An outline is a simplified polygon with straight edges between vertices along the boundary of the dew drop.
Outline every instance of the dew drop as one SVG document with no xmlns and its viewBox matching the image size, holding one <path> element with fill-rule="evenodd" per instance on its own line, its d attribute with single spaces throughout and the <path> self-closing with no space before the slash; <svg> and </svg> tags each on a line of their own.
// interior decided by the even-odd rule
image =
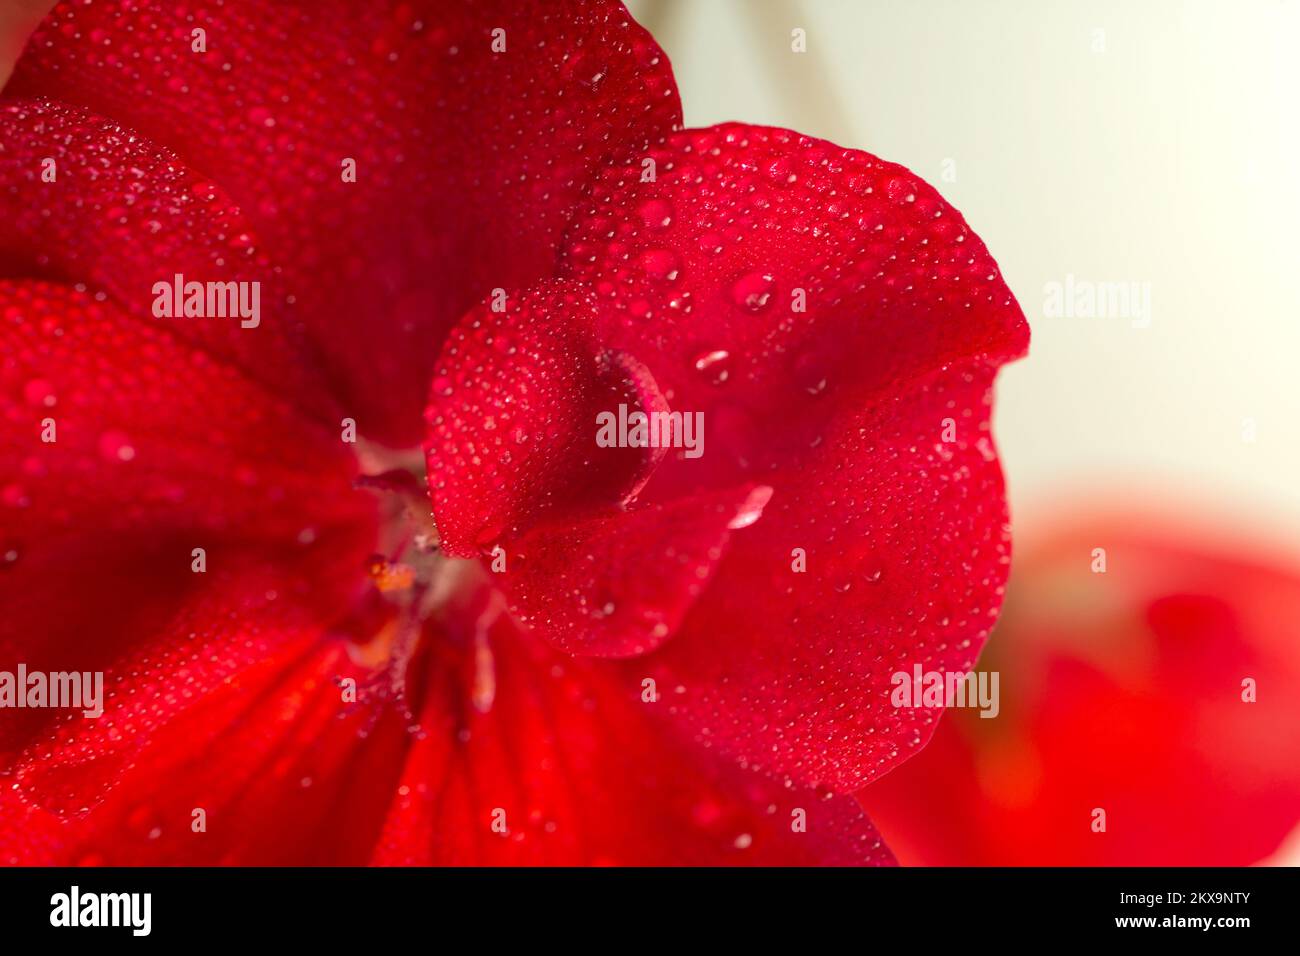
<svg viewBox="0 0 1300 956">
<path fill-rule="evenodd" d="M 5 486 L 0 492 L 0 502 L 9 507 L 18 508 L 24 508 L 30 505 L 30 498 L 23 486 L 12 483 Z"/>
<path fill-rule="evenodd" d="M 719 255 L 724 249 L 724 240 L 722 236 L 715 232 L 708 232 L 699 237 L 698 243 L 699 249 L 709 255 Z"/>
<path fill-rule="evenodd" d="M 672 221 L 674 210 L 671 204 L 665 200 L 656 198 L 646 201 L 639 206 L 638 213 L 646 226 L 656 230 L 668 227 Z"/>
<path fill-rule="evenodd" d="M 757 271 L 744 275 L 732 285 L 731 294 L 733 302 L 739 307 L 755 312 L 762 310 L 769 302 L 775 285 L 773 276 L 767 273 Z"/>
<path fill-rule="evenodd" d="M 127 435 L 119 431 L 113 430 L 102 433 L 98 445 L 100 453 L 106 460 L 114 462 L 128 462 L 134 459 L 136 455 L 136 451 Z"/>
<path fill-rule="evenodd" d="M 649 278 L 672 281 L 678 277 L 679 261 L 676 255 L 671 250 L 663 249 L 653 249 L 645 252 L 641 255 L 640 262 L 641 268 Z"/>
<path fill-rule="evenodd" d="M 771 162 L 767 167 L 766 172 L 772 183 L 779 185 L 785 185 L 793 183 L 798 179 L 794 171 L 795 167 L 793 160 L 787 156 L 781 156 Z"/>
<path fill-rule="evenodd" d="M 828 367 L 829 356 L 821 352 L 805 352 L 796 359 L 792 369 L 794 378 L 798 385 L 808 394 L 814 396 L 818 395 L 825 391 L 829 382 Z"/>
<path fill-rule="evenodd" d="M 761 516 L 764 509 L 771 499 L 773 494 L 773 487 L 762 485 L 753 489 L 746 500 L 738 510 L 736 514 L 728 524 L 729 530 L 739 530 L 754 524 Z"/>
<path fill-rule="evenodd" d="M 29 404 L 41 407 L 52 407 L 58 402 L 53 387 L 48 381 L 41 379 L 35 379 L 28 382 L 24 388 L 24 397 Z"/>
<path fill-rule="evenodd" d="M 727 381 L 731 372 L 731 355 L 727 350 L 717 349 L 701 353 L 694 359 L 693 367 L 699 373 L 711 384 L 720 385 Z"/>
</svg>

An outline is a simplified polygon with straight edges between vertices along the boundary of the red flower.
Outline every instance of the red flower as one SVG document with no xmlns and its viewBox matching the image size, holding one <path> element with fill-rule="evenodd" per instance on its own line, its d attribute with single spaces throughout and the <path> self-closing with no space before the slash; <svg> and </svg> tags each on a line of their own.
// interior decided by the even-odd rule
<svg viewBox="0 0 1300 956">
<path fill-rule="evenodd" d="M 1076 520 L 1018 558 L 1006 613 L 981 667 L 1000 671 L 1004 703 L 999 720 L 983 720 L 970 711 L 947 714 L 926 753 L 861 796 L 902 862 L 935 865 L 1251 865 L 1274 857 L 1300 824 L 1300 703 L 1292 691 L 1300 674 L 1300 576 L 1292 560 L 1165 517 L 1111 511 Z M 1106 572 L 1098 574 L 1094 548 L 1105 548 Z M 1105 811 L 1105 831 L 1093 827 L 1097 809 Z"/>
<path fill-rule="evenodd" d="M 681 132 L 678 98 L 665 55 L 617 4 L 153 2 L 62 4 L 33 36 L 0 105 L 0 214 L 4 495 L 1 659 L 47 670 L 108 670 L 104 716 L 56 720 L 48 709 L 0 714 L 0 830 L 4 860 L 109 862 L 730 863 L 887 862 L 891 857 L 849 796 L 926 743 L 933 717 L 889 706 L 889 672 L 902 667 L 970 668 L 998 612 L 1009 554 L 1005 506 L 988 420 L 995 369 L 1025 351 L 1028 330 L 990 255 L 957 212 L 907 169 L 791 132 L 738 125 Z M 183 281 L 260 283 L 259 319 L 157 317 L 155 284 Z M 679 413 L 703 423 L 703 448 L 602 447 L 596 416 L 621 413 Z M 435 520 L 423 500 L 422 438 Z"/>
</svg>

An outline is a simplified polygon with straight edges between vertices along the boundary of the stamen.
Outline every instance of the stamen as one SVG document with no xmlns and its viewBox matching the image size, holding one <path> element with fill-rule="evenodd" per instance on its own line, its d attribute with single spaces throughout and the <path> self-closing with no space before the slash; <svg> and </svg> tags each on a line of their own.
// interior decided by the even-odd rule
<svg viewBox="0 0 1300 956">
<path fill-rule="evenodd" d="M 416 580 L 416 570 L 409 564 L 390 562 L 381 555 L 373 555 L 368 561 L 366 570 L 378 589 L 384 593 L 411 589 Z"/>
<path fill-rule="evenodd" d="M 495 699 L 496 689 L 495 661 L 489 638 L 489 633 L 492 626 L 504 610 L 504 600 L 499 592 L 493 592 L 486 607 L 476 620 L 474 637 L 475 669 L 471 696 L 474 707 L 480 714 L 490 711 Z"/>
<path fill-rule="evenodd" d="M 377 592 L 397 610 L 384 632 L 386 636 L 382 667 L 375 677 L 371 688 L 396 701 L 406 703 L 407 670 L 429 617 L 436 611 L 439 597 L 447 590 L 439 585 L 449 560 L 441 553 L 425 480 L 423 457 L 417 453 L 393 453 L 371 446 L 358 456 L 364 465 L 374 466 L 375 471 L 357 477 L 355 487 L 378 493 L 383 514 L 380 525 L 380 551 L 367 559 L 365 569 Z"/>
<path fill-rule="evenodd" d="M 417 719 L 408 696 L 408 669 L 430 621 L 458 600 L 457 596 L 487 591 L 488 601 L 474 621 L 473 635 L 467 649 L 472 656 L 473 673 L 469 696 L 472 707 L 480 714 L 491 711 L 497 692 L 495 659 L 489 635 L 498 618 L 508 613 L 503 595 L 484 579 L 479 562 L 452 558 L 441 551 L 428 493 L 423 456 L 416 453 L 396 453 L 370 445 L 358 457 L 367 472 L 354 480 L 355 487 L 377 493 L 382 511 L 377 552 L 366 560 L 364 569 L 375 589 L 368 593 L 377 610 L 387 606 L 384 622 L 364 648 L 365 659 L 377 668 L 367 685 L 374 696 L 399 704 L 412 725 Z"/>
</svg>

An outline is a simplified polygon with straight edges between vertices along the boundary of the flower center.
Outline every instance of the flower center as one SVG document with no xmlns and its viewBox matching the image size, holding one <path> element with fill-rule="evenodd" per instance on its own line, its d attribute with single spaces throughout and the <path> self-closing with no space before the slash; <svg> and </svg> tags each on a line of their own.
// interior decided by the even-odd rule
<svg viewBox="0 0 1300 956">
<path fill-rule="evenodd" d="M 353 483 L 358 490 L 376 494 L 381 512 L 376 552 L 366 560 L 364 570 L 372 586 L 364 595 L 348 631 L 354 636 L 348 649 L 355 662 L 376 668 L 372 689 L 407 703 L 407 669 L 426 630 L 432 624 L 449 639 L 462 639 L 475 660 L 472 701 L 479 710 L 490 709 L 495 685 L 493 658 L 487 633 L 505 605 L 478 561 L 450 557 L 441 551 L 429 499 L 424 456 L 419 449 L 396 451 L 368 444 L 358 444 L 359 476 Z"/>
</svg>

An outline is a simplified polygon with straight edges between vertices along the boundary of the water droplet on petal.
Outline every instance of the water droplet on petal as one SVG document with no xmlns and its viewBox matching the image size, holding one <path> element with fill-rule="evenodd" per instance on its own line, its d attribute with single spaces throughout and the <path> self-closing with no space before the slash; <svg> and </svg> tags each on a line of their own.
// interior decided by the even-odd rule
<svg viewBox="0 0 1300 956">
<path fill-rule="evenodd" d="M 640 265 L 647 276 L 656 279 L 672 281 L 678 277 L 679 261 L 675 253 L 666 249 L 652 249 L 643 253 L 640 259 Z"/>
<path fill-rule="evenodd" d="M 0 499 L 7 507 L 24 508 L 30 505 L 30 498 L 23 487 L 15 483 L 10 483 L 0 490 Z"/>
<path fill-rule="evenodd" d="M 773 487 L 763 485 L 755 488 L 750 492 L 749 496 L 728 525 L 730 530 L 737 530 L 750 526 L 758 520 L 773 494 Z"/>
<path fill-rule="evenodd" d="M 731 289 L 732 300 L 739 307 L 755 312 L 760 311 L 769 303 L 775 283 L 772 275 L 756 271 L 743 276 L 734 283 Z"/>
<path fill-rule="evenodd" d="M 48 381 L 41 379 L 34 379 L 26 384 L 24 388 L 24 396 L 27 402 L 33 405 L 41 407 L 52 407 L 58 402 L 53 387 Z"/>
<path fill-rule="evenodd" d="M 136 451 L 127 435 L 120 431 L 112 430 L 102 434 L 99 441 L 99 451 L 106 460 L 114 462 L 129 462 L 135 458 Z"/>
<path fill-rule="evenodd" d="M 731 368 L 730 353 L 725 350 L 718 349 L 701 353 L 694 359 L 693 367 L 713 385 L 720 385 L 729 379 Z"/>
<path fill-rule="evenodd" d="M 674 210 L 671 204 L 665 200 L 656 198 L 648 200 L 640 205 L 638 212 L 646 226 L 652 229 L 663 229 L 671 224 Z"/>
</svg>

